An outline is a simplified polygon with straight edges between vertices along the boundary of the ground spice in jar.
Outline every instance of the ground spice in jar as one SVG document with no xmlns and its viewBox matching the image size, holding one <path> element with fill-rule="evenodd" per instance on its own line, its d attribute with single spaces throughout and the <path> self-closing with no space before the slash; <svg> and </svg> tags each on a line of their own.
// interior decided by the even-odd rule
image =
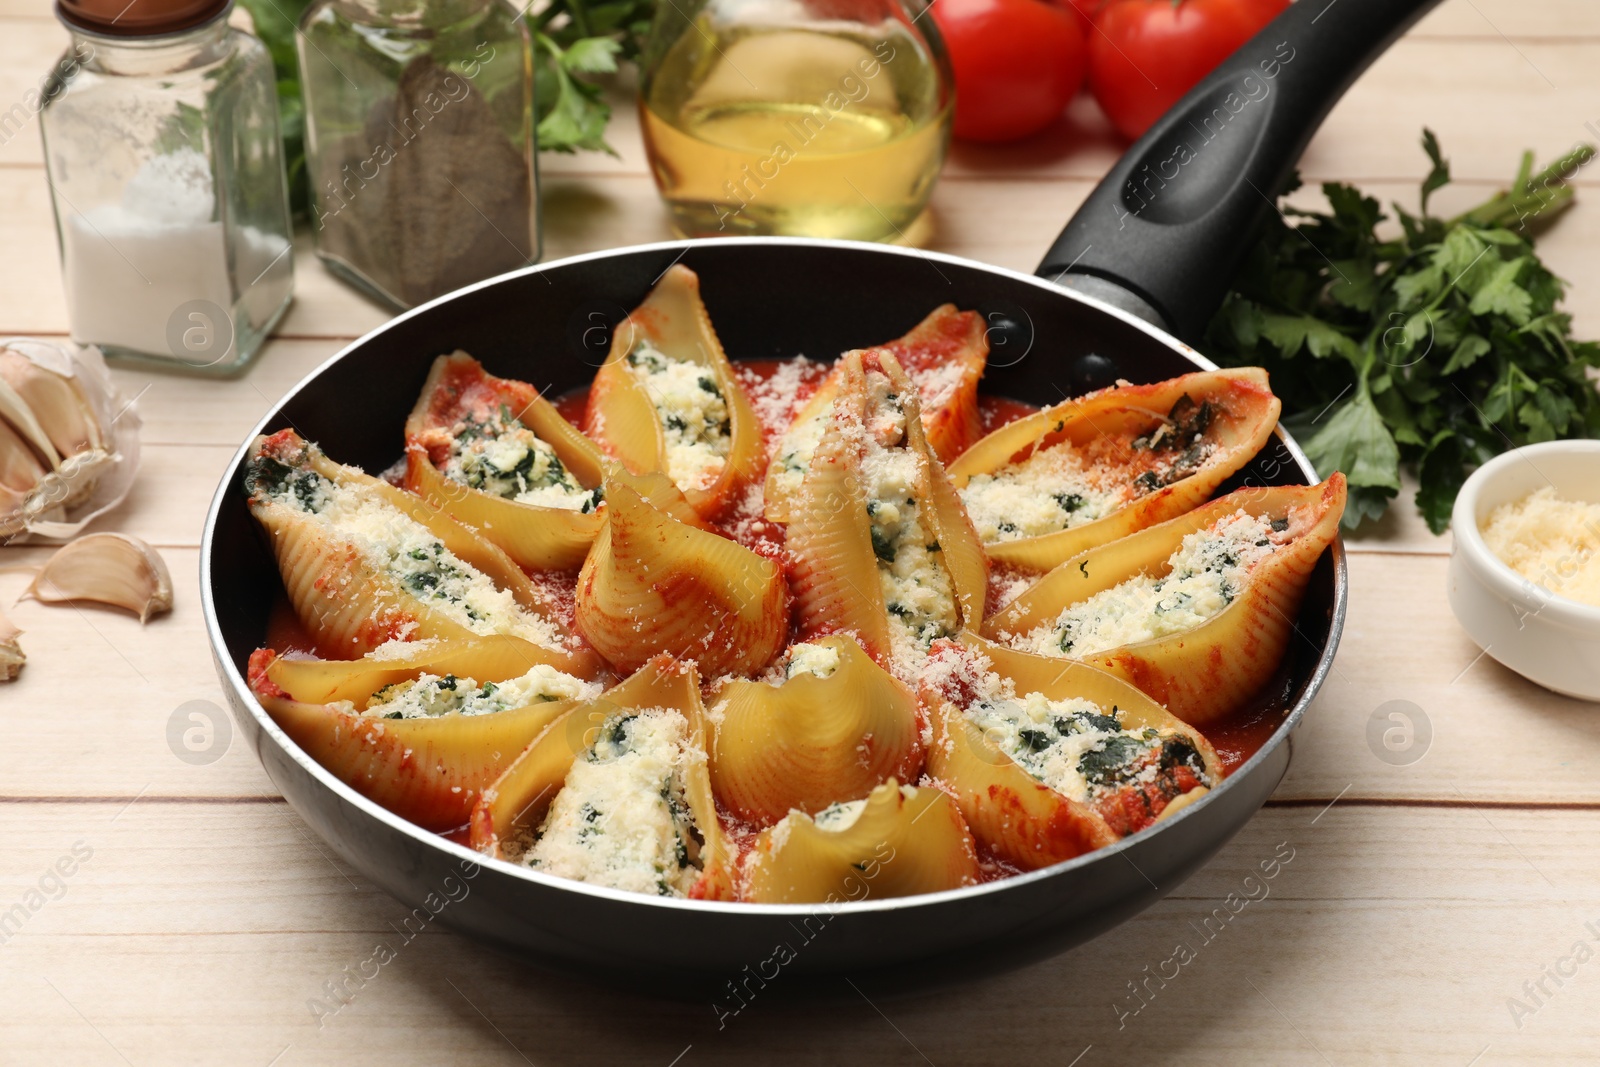
<svg viewBox="0 0 1600 1067">
<path fill-rule="evenodd" d="M 408 308 L 478 280 L 526 265 L 537 256 L 537 243 L 532 234 L 534 188 L 530 146 L 515 146 L 500 126 L 488 101 L 470 79 L 422 55 L 401 72 L 395 95 L 373 106 L 361 135 L 348 136 L 320 150 L 314 180 L 321 201 L 317 216 L 319 254 L 351 272 L 391 302 Z"/>
</svg>

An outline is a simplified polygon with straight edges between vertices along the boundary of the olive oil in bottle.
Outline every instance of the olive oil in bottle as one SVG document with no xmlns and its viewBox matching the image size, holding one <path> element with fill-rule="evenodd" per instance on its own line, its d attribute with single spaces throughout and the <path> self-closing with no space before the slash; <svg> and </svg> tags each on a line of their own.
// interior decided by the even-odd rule
<svg viewBox="0 0 1600 1067">
<path fill-rule="evenodd" d="M 712 9 L 703 9 L 649 69 L 640 104 L 645 146 L 675 229 L 687 236 L 774 234 L 895 242 L 925 209 L 947 150 L 951 101 L 943 54 L 908 21 L 885 17 L 868 24 L 839 19 L 773 26 L 737 20 L 719 26 Z"/>
</svg>

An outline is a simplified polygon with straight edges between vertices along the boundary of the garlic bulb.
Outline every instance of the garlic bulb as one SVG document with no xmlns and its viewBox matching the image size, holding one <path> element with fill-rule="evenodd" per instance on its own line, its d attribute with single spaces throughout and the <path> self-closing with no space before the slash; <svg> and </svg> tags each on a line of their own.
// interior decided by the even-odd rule
<svg viewBox="0 0 1600 1067">
<path fill-rule="evenodd" d="M 25 533 L 62 538 L 74 536 L 89 520 L 121 502 L 131 484 L 137 466 L 139 418 L 132 404 L 118 398 L 98 350 L 60 342 L 15 337 L 0 342 L 0 538 Z"/>
<path fill-rule="evenodd" d="M 15 680 L 25 662 L 26 658 L 20 646 L 19 638 L 22 631 L 2 613 L 0 613 L 0 682 Z"/>
<path fill-rule="evenodd" d="M 142 622 L 171 609 L 173 592 L 169 571 L 156 549 L 136 537 L 115 533 L 94 533 L 63 546 L 43 565 L 26 594 L 46 604 L 88 600 L 123 608 L 137 614 Z"/>
</svg>

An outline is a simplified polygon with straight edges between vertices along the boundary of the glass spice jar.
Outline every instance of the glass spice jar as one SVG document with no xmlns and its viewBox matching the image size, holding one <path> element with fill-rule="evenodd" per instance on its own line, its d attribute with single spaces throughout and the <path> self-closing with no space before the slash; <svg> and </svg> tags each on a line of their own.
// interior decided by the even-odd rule
<svg viewBox="0 0 1600 1067">
<path fill-rule="evenodd" d="M 531 37 L 516 8 L 503 0 L 317 0 L 302 17 L 298 48 L 306 113 L 307 156 L 317 253 L 333 273 L 380 301 L 403 310 L 470 283 L 536 262 L 540 252 Z"/>
<path fill-rule="evenodd" d="M 260 40 L 228 25 L 228 0 L 60 0 L 55 11 L 71 35 L 71 44 L 44 87 L 41 121 L 47 177 L 51 187 L 72 335 L 78 342 L 98 345 L 110 360 L 215 375 L 233 374 L 249 364 L 291 300 L 293 275 L 290 218 L 272 61 Z"/>
<path fill-rule="evenodd" d="M 685 236 L 769 234 L 902 242 L 929 202 L 949 144 L 953 100 L 951 68 L 938 32 L 920 0 L 677 0 L 657 6 L 645 52 L 640 101 L 641 125 L 652 170 L 676 231 Z"/>
</svg>

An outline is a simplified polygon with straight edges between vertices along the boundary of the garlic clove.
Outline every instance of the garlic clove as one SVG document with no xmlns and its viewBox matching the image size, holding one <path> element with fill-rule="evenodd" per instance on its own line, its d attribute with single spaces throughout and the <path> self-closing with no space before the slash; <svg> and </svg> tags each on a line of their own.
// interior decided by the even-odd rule
<svg viewBox="0 0 1600 1067">
<path fill-rule="evenodd" d="M 41 464 L 38 456 L 21 437 L 4 420 L 0 418 L 0 485 L 22 495 L 33 489 L 45 476 L 47 469 Z"/>
<path fill-rule="evenodd" d="M 22 631 L 2 613 L 0 613 L 0 683 L 15 680 L 27 658 L 20 646 L 19 638 Z"/>
<path fill-rule="evenodd" d="M 45 603 L 89 600 L 123 608 L 138 615 L 142 624 L 151 616 L 172 609 L 173 593 L 169 571 L 157 551 L 139 538 L 117 533 L 98 533 L 82 537 L 60 548 L 44 565 L 25 594 Z"/>
<path fill-rule="evenodd" d="M 8 423 L 42 459 L 51 470 L 60 464 L 61 456 L 39 422 L 37 416 L 29 405 L 4 377 L 0 377 L 0 419 Z"/>
<path fill-rule="evenodd" d="M 99 421 L 79 384 L 73 379 L 51 371 L 16 350 L 4 349 L 0 351 L 0 377 L 31 410 L 40 428 L 63 459 L 93 450 L 105 451 L 105 443 Z"/>
</svg>

